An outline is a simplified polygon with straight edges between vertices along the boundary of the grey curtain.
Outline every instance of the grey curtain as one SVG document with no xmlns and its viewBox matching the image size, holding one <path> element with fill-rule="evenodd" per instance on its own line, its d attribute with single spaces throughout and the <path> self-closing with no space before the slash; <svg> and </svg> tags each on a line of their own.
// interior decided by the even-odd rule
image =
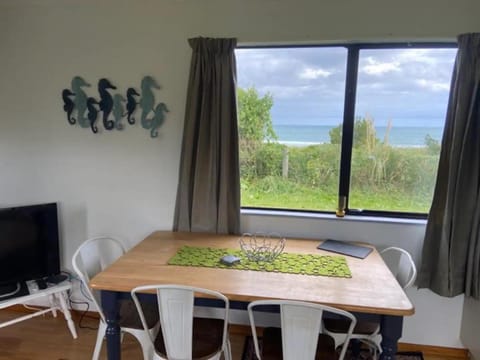
<svg viewBox="0 0 480 360">
<path fill-rule="evenodd" d="M 188 41 L 193 51 L 192 56 L 188 88 L 182 148 L 176 204 L 173 229 L 177 231 L 208 232 L 238 234 L 240 227 L 240 188 L 238 136 L 236 96 L 236 65 L 234 51 L 236 44 L 236 39 L 193 38 Z"/>
<path fill-rule="evenodd" d="M 438 173 L 432 206 L 429 214 L 423 250 L 422 264 L 418 280 L 419 287 L 429 288 L 440 295 L 451 297 L 462 293 L 480 299 L 480 86 L 480 34 L 463 34 L 458 37 L 458 50 L 452 80 Z"/>
</svg>

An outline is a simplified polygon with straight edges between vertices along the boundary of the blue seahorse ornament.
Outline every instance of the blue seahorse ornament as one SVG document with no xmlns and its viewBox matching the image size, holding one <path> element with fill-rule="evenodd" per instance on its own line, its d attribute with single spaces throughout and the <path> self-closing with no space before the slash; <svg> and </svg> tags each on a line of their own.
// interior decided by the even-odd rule
<svg viewBox="0 0 480 360">
<path fill-rule="evenodd" d="M 111 84 L 110 81 L 105 78 L 101 78 L 98 83 L 98 91 L 101 99 L 99 103 L 100 110 L 103 112 L 103 125 L 106 130 L 112 130 L 115 124 L 113 120 L 108 120 L 109 116 L 112 111 L 113 107 L 113 99 L 111 95 L 107 90 L 110 89 L 116 89 L 116 87 Z"/>
<path fill-rule="evenodd" d="M 155 100 L 152 88 L 159 89 L 161 88 L 151 76 L 145 76 L 141 82 L 141 97 L 139 105 L 142 110 L 141 117 L 141 123 L 142 127 L 146 129 L 150 129 L 151 127 L 152 120 L 147 118 L 147 117 L 154 109 Z"/>
<path fill-rule="evenodd" d="M 79 76 L 75 76 L 72 80 L 71 85 L 72 92 L 76 95 L 73 100 L 75 107 L 77 116 L 76 119 L 79 125 L 84 128 L 89 127 L 89 122 L 85 115 L 87 110 L 87 94 L 84 92 L 83 87 L 90 87 L 90 84 L 86 82 L 83 78 Z"/>
<path fill-rule="evenodd" d="M 72 99 L 71 96 L 75 95 L 74 93 L 69 90 L 71 89 L 64 89 L 62 92 L 62 97 L 64 104 L 63 109 L 67 114 L 67 120 L 69 124 L 73 125 L 77 122 L 76 121 L 72 116 L 75 106 L 75 104 Z"/>
<path fill-rule="evenodd" d="M 97 134 L 98 130 L 98 129 L 96 125 L 96 121 L 98 116 L 98 111 L 96 107 L 93 105 L 98 105 L 99 104 L 97 100 L 93 97 L 89 97 L 87 100 L 88 118 L 92 132 Z"/>
<path fill-rule="evenodd" d="M 165 112 L 170 112 L 164 103 L 160 103 L 155 107 L 154 114 L 151 123 L 150 137 L 154 138 L 158 136 L 158 129 L 163 123 L 165 119 Z"/>
<path fill-rule="evenodd" d="M 137 105 L 138 104 L 135 98 L 135 96 L 139 96 L 140 94 L 133 88 L 128 88 L 127 91 L 126 95 L 127 99 L 127 106 L 126 104 L 127 112 L 127 120 L 129 124 L 133 125 L 135 122 L 135 118 L 133 117 L 133 113 L 135 112 Z"/>
</svg>

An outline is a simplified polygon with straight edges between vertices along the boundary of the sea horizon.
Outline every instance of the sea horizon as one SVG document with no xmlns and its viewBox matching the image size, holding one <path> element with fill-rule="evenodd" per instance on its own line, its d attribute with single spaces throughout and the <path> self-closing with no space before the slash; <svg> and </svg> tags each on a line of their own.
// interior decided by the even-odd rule
<svg viewBox="0 0 480 360">
<path fill-rule="evenodd" d="M 335 125 L 299 125 L 273 124 L 273 127 L 280 143 L 292 146 L 305 146 L 317 144 L 330 143 L 330 138 L 329 134 L 330 130 L 336 127 Z M 420 147 L 425 146 L 425 139 L 427 135 L 436 141 L 441 142 L 443 131 L 443 126 L 392 126 L 388 134 L 387 144 L 397 147 Z M 385 136 L 388 126 L 375 126 L 376 136 L 381 142 L 385 141 Z"/>
</svg>

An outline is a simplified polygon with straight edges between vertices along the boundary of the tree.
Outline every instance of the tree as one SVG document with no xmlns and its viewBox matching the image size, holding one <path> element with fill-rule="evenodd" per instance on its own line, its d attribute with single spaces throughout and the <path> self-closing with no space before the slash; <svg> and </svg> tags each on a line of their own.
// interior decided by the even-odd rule
<svg viewBox="0 0 480 360">
<path fill-rule="evenodd" d="M 424 142 L 430 154 L 437 155 L 441 152 L 440 151 L 441 146 L 438 140 L 436 140 L 433 138 L 432 138 L 430 134 L 427 134 L 425 137 Z"/>
<path fill-rule="evenodd" d="M 341 143 L 342 131 L 342 125 L 339 125 L 335 127 L 331 129 L 330 129 L 329 133 L 330 141 L 331 144 L 339 144 Z"/>
<path fill-rule="evenodd" d="M 353 146 L 356 148 L 366 148 L 370 153 L 380 141 L 376 136 L 376 131 L 373 119 L 368 116 L 364 118 L 358 118 L 355 120 Z"/>
<path fill-rule="evenodd" d="M 261 98 L 255 88 L 241 89 L 237 89 L 238 107 L 239 141 L 240 149 L 240 169 L 242 176 L 252 179 L 258 175 L 257 166 L 257 156 L 261 153 L 260 149 L 265 145 L 265 141 L 277 140 L 276 134 L 273 128 L 270 111 L 273 105 L 273 97 L 269 92 Z"/>
<path fill-rule="evenodd" d="M 368 150 L 368 151 L 372 151 L 375 147 L 380 141 L 376 136 L 376 131 L 373 119 L 368 116 L 364 118 L 360 118 L 355 119 L 354 128 L 353 148 L 364 148 Z M 337 127 L 332 128 L 329 132 L 330 139 L 330 143 L 335 144 L 340 144 L 342 135 L 342 125 L 338 125 Z"/>
<path fill-rule="evenodd" d="M 262 97 L 261 98 L 255 88 L 252 87 L 245 90 L 240 88 L 237 89 L 238 103 L 239 135 L 241 139 L 250 142 L 261 143 L 264 141 L 277 140 L 277 137 L 273 128 L 270 111 L 273 105 L 273 97 L 269 92 Z"/>
</svg>

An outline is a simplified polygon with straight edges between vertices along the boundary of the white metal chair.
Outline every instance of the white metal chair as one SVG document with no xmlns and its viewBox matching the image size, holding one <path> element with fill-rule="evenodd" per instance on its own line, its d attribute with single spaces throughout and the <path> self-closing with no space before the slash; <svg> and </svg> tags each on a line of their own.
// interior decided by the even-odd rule
<svg viewBox="0 0 480 360">
<path fill-rule="evenodd" d="M 343 346 L 339 356 L 340 360 L 344 358 L 352 332 L 356 323 L 356 319 L 350 312 L 323 305 L 305 302 L 281 300 L 261 300 L 252 302 L 248 306 L 248 312 L 254 343 L 257 358 L 261 360 L 278 359 L 312 360 L 318 358 L 336 359 L 334 340 L 329 336 L 322 333 L 322 319 L 325 312 L 334 314 L 346 320 L 350 324 L 343 340 Z M 266 305 L 276 305 L 280 306 L 281 329 L 275 328 L 266 328 L 263 333 L 262 342 L 262 352 L 259 346 L 254 317 L 255 308 Z"/>
<path fill-rule="evenodd" d="M 206 289 L 187 286 L 169 284 L 171 285 L 148 285 L 136 287 L 131 291 L 131 295 L 138 309 L 143 326 L 148 333 L 149 340 L 154 349 L 153 359 L 172 359 L 179 360 L 202 359 L 220 359 L 223 352 L 225 360 L 231 360 L 231 350 L 228 332 L 229 301 L 222 293 Z M 139 301 L 137 293 L 152 292 L 153 290 L 157 295 L 160 324 L 160 330 L 156 338 L 148 329 L 148 325 Z M 224 302 L 222 319 L 194 318 L 194 299 L 196 294 L 218 299 Z"/>
<path fill-rule="evenodd" d="M 72 258 L 72 265 L 75 272 L 82 282 L 81 286 L 83 286 L 88 296 L 97 308 L 100 318 L 98 329 L 96 342 L 92 358 L 94 360 L 99 359 L 100 352 L 107 327 L 105 316 L 100 305 L 99 294 L 91 289 L 89 285 L 90 279 L 103 270 L 127 251 L 121 241 L 109 236 L 99 236 L 85 241 L 75 252 Z M 122 333 L 126 332 L 132 335 L 139 341 L 143 353 L 144 359 L 150 359 L 153 350 L 150 343 L 149 338 L 145 333 L 135 306 L 131 300 L 123 300 L 120 305 L 120 318 L 119 323 Z M 158 315 L 156 311 L 148 311 L 154 315 L 149 317 L 149 328 L 152 333 L 158 332 Z M 144 307 L 155 309 L 157 304 L 153 303 L 151 304 L 143 304 Z"/>
<path fill-rule="evenodd" d="M 405 250 L 401 248 L 397 247 L 389 247 L 379 252 L 392 273 L 396 278 L 402 288 L 405 289 L 413 285 L 416 279 L 417 273 L 416 267 L 414 262 L 410 254 Z"/>
<path fill-rule="evenodd" d="M 413 285 L 416 279 L 417 272 L 415 264 L 410 254 L 404 249 L 396 247 L 388 247 L 381 251 L 380 254 L 402 288 L 405 289 Z M 357 339 L 365 343 L 374 350 L 374 356 L 381 352 L 381 342 L 382 338 L 380 332 L 380 325 L 378 322 L 366 321 L 358 321 L 350 340 Z M 346 328 L 346 325 L 341 320 L 331 319 L 325 319 L 324 324 L 325 332 L 334 338 L 337 347 L 342 343 Z"/>
</svg>

